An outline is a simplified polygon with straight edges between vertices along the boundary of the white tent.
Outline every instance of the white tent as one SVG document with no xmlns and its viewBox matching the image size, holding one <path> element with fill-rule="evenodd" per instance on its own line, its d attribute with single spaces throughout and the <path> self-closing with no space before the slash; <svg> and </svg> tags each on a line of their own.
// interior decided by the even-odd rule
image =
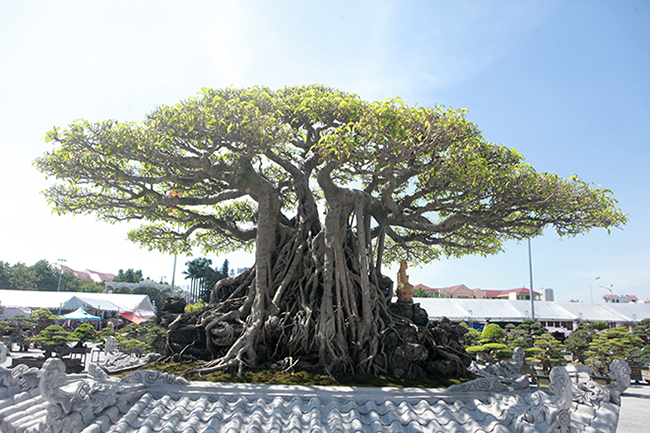
<svg viewBox="0 0 650 433">
<path fill-rule="evenodd" d="M 155 315 L 155 309 L 148 296 L 144 294 L 119 294 L 76 292 L 55 292 L 33 291 L 0 290 L 0 305 L 7 307 L 17 307 L 37 309 L 42 308 L 69 310 L 75 310 L 80 307 L 104 311 L 127 312 L 133 312 L 139 316 L 147 318 Z"/>
<path fill-rule="evenodd" d="M 141 317 L 148 318 L 155 314 L 155 309 L 150 300 L 148 295 L 142 294 L 115 294 L 93 293 L 77 293 L 63 305 L 63 309 L 91 308 L 103 311 L 128 312 L 132 312 Z"/>
<path fill-rule="evenodd" d="M 6 320 L 20 314 L 21 315 L 28 317 L 31 315 L 32 309 L 23 307 L 8 307 L 3 310 L 1 315 L 0 320 Z"/>
<path fill-rule="evenodd" d="M 414 298 L 414 302 L 420 304 L 427 312 L 430 319 L 435 320 L 443 316 L 453 321 L 470 321 L 516 322 L 531 318 L 530 307 L 530 301 L 520 300 L 466 299 L 442 298 Z M 650 317 L 650 304 L 603 304 L 560 302 L 536 301 L 534 305 L 535 311 L 535 319 L 541 321 L 565 321 L 569 322 L 580 321 L 603 321 L 611 323 L 637 322 Z"/>
</svg>

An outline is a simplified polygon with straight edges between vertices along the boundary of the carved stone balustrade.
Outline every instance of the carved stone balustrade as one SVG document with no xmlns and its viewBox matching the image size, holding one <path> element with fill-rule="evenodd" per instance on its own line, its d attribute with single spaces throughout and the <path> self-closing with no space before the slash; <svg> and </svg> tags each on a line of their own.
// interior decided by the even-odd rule
<svg viewBox="0 0 650 433">
<path fill-rule="evenodd" d="M 485 377 L 446 389 L 283 386 L 194 382 L 172 375 L 153 371 L 136 371 L 120 379 L 109 377 L 102 368 L 92 365 L 85 375 L 66 375 L 61 360 L 54 358 L 47 361 L 41 370 L 23 368 L 11 371 L 0 367 L 0 431 L 8 433 L 58 433 L 62 432 L 101 433 L 154 431 L 207 433 L 221 431 L 293 431 L 334 432 L 358 431 L 381 432 L 387 431 L 422 432 L 452 431 L 459 432 L 512 432 L 523 433 L 546 432 L 615 432 L 617 423 L 621 394 L 629 384 L 629 367 L 623 360 L 612 363 L 610 377 L 616 381 L 607 387 L 591 382 L 574 387 L 566 370 L 557 366 L 551 371 L 549 388 L 522 386 L 511 370 L 513 365 L 502 364 L 483 371 Z"/>
</svg>

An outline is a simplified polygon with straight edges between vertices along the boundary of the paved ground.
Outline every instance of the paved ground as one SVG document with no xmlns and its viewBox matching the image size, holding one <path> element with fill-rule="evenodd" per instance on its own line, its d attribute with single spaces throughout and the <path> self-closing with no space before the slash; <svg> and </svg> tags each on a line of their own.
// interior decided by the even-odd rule
<svg viewBox="0 0 650 433">
<path fill-rule="evenodd" d="M 617 433 L 645 433 L 650 431 L 650 385 L 640 385 L 632 384 L 622 395 L 621 409 L 617 429 Z"/>
</svg>

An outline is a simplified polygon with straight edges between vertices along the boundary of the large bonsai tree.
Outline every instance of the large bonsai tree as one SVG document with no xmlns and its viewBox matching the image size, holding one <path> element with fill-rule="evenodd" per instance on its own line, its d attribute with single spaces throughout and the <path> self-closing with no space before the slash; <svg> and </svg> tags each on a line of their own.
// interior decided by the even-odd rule
<svg viewBox="0 0 650 433">
<path fill-rule="evenodd" d="M 550 224 L 562 235 L 574 235 L 596 227 L 617 227 L 626 222 L 608 191 L 575 178 L 563 179 L 552 173 L 537 173 L 515 150 L 486 141 L 477 127 L 466 119 L 464 110 L 405 106 L 400 99 L 369 103 L 354 95 L 318 85 L 271 90 L 261 87 L 238 89 L 204 89 L 193 98 L 155 109 L 140 123 L 77 121 L 67 127 L 50 131 L 45 138 L 59 146 L 35 161 L 39 169 L 57 180 L 44 194 L 59 213 L 92 213 L 107 221 L 142 220 L 143 225 L 129 233 L 130 239 L 155 250 L 187 253 L 196 245 L 208 252 L 222 253 L 242 248 L 255 251 L 255 266 L 239 275 L 219 281 L 212 291 L 210 308 L 202 314 L 200 324 L 213 360 L 206 368 L 219 369 L 291 359 L 336 370 L 377 373 L 387 371 L 394 346 L 396 324 L 409 322 L 389 311 L 392 281 L 381 274 L 382 265 L 402 259 L 421 265 L 443 256 L 497 253 L 505 240 L 533 238 Z"/>
</svg>

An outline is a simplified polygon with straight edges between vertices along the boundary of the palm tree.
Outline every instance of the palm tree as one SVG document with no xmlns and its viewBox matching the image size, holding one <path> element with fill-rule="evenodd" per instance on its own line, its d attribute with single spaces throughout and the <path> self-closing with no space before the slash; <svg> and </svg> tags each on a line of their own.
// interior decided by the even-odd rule
<svg viewBox="0 0 650 433">
<path fill-rule="evenodd" d="M 186 275 L 185 279 L 191 279 L 190 290 L 190 295 L 192 302 L 196 302 L 200 296 L 205 282 L 206 276 L 212 271 L 214 272 L 211 267 L 212 263 L 212 259 L 202 258 L 199 258 L 186 262 L 187 270 L 182 273 Z"/>
</svg>

